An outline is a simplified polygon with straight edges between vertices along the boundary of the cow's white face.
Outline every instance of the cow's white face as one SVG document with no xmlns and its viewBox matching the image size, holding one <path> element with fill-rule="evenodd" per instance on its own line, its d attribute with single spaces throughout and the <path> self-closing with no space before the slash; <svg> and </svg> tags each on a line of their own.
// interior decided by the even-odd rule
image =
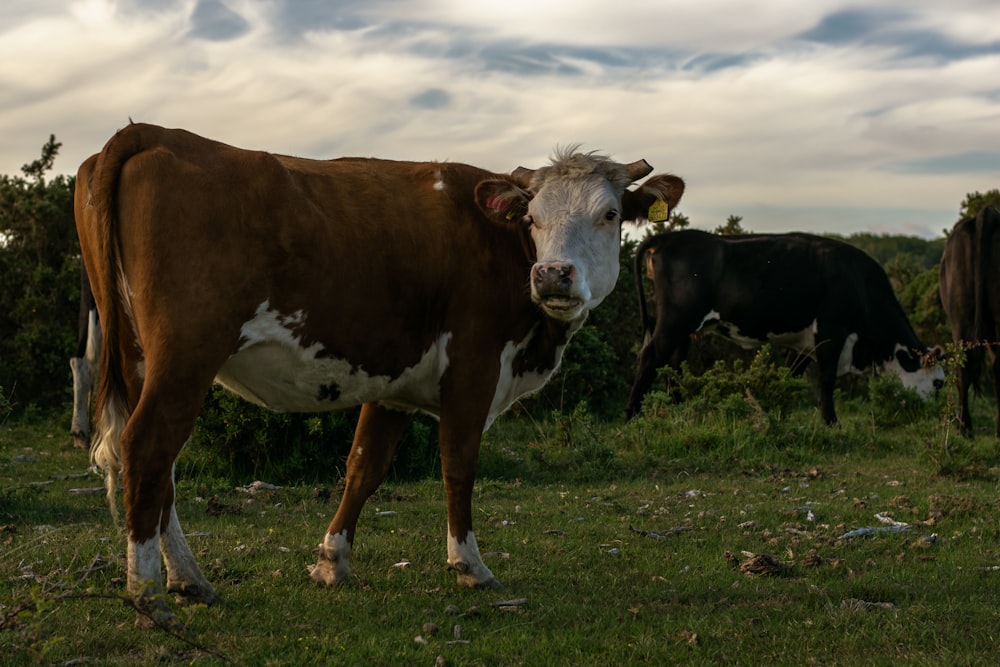
<svg viewBox="0 0 1000 667">
<path fill-rule="evenodd" d="M 565 321 L 578 320 L 603 300 L 613 290 L 618 278 L 622 221 L 646 220 L 656 204 L 658 212 L 675 208 L 684 190 L 683 179 L 670 175 L 654 176 L 632 191 L 629 186 L 650 173 L 653 168 L 644 160 L 622 165 L 592 153 L 574 153 L 574 146 L 558 153 L 552 165 L 535 170 L 520 168 L 513 171 L 510 178 L 480 180 L 475 189 L 476 204 L 488 218 L 501 224 L 526 225 L 536 254 L 529 278 L 532 300 L 550 317 Z"/>
<path fill-rule="evenodd" d="M 885 364 L 885 369 L 897 375 L 904 387 L 916 392 L 923 400 L 927 400 L 943 387 L 945 382 L 945 376 L 943 368 L 937 363 L 927 363 L 902 345 L 897 345 L 892 359 Z"/>
<path fill-rule="evenodd" d="M 536 249 L 536 262 L 531 271 L 531 299 L 551 317 L 562 320 L 574 320 L 598 305 L 615 287 L 619 270 L 619 250 L 621 242 L 621 195 L 607 178 L 595 174 L 585 178 L 557 179 L 546 183 L 529 203 L 528 218 L 530 234 Z"/>
</svg>

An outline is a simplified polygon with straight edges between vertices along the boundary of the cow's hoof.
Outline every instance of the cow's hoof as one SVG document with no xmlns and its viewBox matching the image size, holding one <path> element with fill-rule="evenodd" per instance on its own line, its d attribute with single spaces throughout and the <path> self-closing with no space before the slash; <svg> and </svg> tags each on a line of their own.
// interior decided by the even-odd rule
<svg viewBox="0 0 1000 667">
<path fill-rule="evenodd" d="M 137 612 L 135 626 L 142 629 L 163 629 L 175 635 L 185 635 L 188 631 L 187 627 L 173 612 L 161 596 L 152 597 L 140 596 L 134 600 L 134 606 Z"/>
<path fill-rule="evenodd" d="M 168 582 L 167 591 L 175 595 L 175 601 L 179 603 L 194 604 L 204 604 L 210 606 L 221 602 L 221 598 L 209 584 L 194 584 L 172 583 Z"/>
<path fill-rule="evenodd" d="M 504 587 L 484 565 L 479 568 L 474 568 L 464 561 L 459 561 L 449 565 L 449 569 L 454 570 L 457 574 L 457 580 L 459 585 L 478 589 L 489 589 L 498 590 Z"/>
<path fill-rule="evenodd" d="M 338 567 L 339 561 L 335 562 L 321 556 L 315 565 L 309 566 L 310 578 L 314 581 L 322 585 L 330 587 L 350 584 L 350 575 L 346 568 Z"/>
</svg>

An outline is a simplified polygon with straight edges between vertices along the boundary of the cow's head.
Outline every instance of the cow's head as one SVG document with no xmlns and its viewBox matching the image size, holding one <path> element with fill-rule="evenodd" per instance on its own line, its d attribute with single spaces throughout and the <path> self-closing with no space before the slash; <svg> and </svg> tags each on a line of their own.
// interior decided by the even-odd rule
<svg viewBox="0 0 1000 667">
<path fill-rule="evenodd" d="M 517 168 L 508 179 L 491 179 L 477 184 L 476 202 L 491 219 L 507 224 L 526 225 L 534 248 L 534 263 L 529 276 L 532 300 L 550 317 L 566 321 L 577 319 L 599 304 L 615 286 L 618 274 L 622 221 L 644 220 L 654 216 L 651 210 L 660 212 L 676 207 L 683 192 L 684 182 L 675 176 L 663 175 L 654 177 L 634 190 L 626 189 L 635 181 L 649 174 L 652 169 L 644 159 L 625 165 L 592 153 L 578 153 L 572 148 L 558 152 L 551 165 L 535 170 Z"/>
<path fill-rule="evenodd" d="M 923 400 L 927 400 L 945 385 L 945 374 L 940 362 L 945 358 L 944 351 L 940 346 L 930 349 L 923 353 L 912 350 L 902 345 L 897 345 L 892 358 L 885 366 L 889 370 L 897 375 L 904 386 L 916 392 Z"/>
</svg>

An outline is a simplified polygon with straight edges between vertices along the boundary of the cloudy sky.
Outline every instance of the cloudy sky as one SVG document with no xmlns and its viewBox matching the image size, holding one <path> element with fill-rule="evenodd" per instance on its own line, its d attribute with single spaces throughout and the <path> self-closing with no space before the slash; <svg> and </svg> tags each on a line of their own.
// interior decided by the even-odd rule
<svg viewBox="0 0 1000 667">
<path fill-rule="evenodd" d="M 545 165 L 555 146 L 576 143 L 626 162 L 645 157 L 657 171 L 679 174 L 689 183 L 681 209 L 696 227 L 713 229 L 735 214 L 753 231 L 876 232 L 934 237 L 954 222 L 966 193 L 1000 188 L 1000 3 L 995 0 L 864 0 L 729 0 L 609 2 L 605 0 L 3 0 L 0 4 L 0 174 L 20 175 L 20 166 L 35 159 L 51 133 L 63 144 L 54 171 L 68 174 L 130 119 L 190 130 L 234 145 L 318 158 L 348 155 L 466 162 L 497 171 Z"/>
</svg>

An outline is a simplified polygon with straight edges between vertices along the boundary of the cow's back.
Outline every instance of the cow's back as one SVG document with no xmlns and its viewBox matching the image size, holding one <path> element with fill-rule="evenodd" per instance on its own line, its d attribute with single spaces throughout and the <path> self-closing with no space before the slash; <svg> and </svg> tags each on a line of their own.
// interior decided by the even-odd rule
<svg viewBox="0 0 1000 667">
<path fill-rule="evenodd" d="M 200 340 L 207 330 L 227 338 L 226 356 L 246 344 L 245 324 L 260 323 L 261 308 L 279 318 L 302 318 L 293 336 L 303 350 L 317 345 L 323 356 L 347 360 L 373 376 L 394 377 L 418 363 L 443 334 L 481 325 L 469 321 L 470 312 L 490 313 L 491 325 L 480 334 L 500 349 L 507 340 L 521 341 L 537 320 L 536 310 L 520 289 L 531 263 L 514 233 L 485 220 L 474 203 L 474 185 L 490 173 L 465 165 L 350 158 L 320 161 L 239 149 L 183 131 L 131 125 L 124 140 L 143 144 L 122 163 L 116 191 L 130 194 L 117 200 L 117 235 L 136 319 L 177 339 L 188 335 L 190 348 L 219 356 Z M 221 360 L 205 358 L 205 366 L 217 365 Z M 204 291 L 190 289 L 190 285 L 205 285 Z"/>
</svg>

